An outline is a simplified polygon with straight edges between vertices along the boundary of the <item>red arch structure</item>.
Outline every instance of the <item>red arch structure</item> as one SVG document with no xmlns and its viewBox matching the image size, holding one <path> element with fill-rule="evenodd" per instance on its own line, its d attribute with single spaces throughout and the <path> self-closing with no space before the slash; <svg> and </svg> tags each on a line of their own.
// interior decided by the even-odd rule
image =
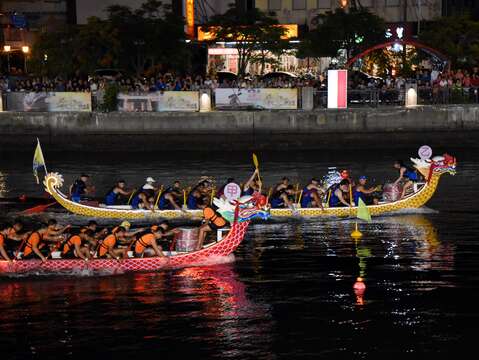
<svg viewBox="0 0 479 360">
<path fill-rule="evenodd" d="M 391 46 L 395 44 L 410 45 L 423 50 L 432 54 L 436 56 L 445 62 L 449 62 L 449 58 L 439 51 L 428 46 L 413 40 L 393 40 L 395 41 L 390 41 L 373 46 L 367 49 L 350 59 L 346 64 L 346 68 L 348 68 L 353 64 L 359 59 L 372 52 L 373 51 Z"/>
</svg>

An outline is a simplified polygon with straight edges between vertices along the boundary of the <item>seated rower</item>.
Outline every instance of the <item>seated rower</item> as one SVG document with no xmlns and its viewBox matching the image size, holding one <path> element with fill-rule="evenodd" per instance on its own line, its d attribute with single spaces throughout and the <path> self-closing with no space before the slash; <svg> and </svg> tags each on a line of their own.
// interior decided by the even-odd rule
<svg viewBox="0 0 479 360">
<path fill-rule="evenodd" d="M 16 220 L 12 226 L 6 224 L 0 225 L 0 259 L 6 260 L 10 262 L 12 261 L 11 257 L 14 257 L 16 250 L 23 240 L 31 234 L 29 233 L 20 234 L 23 229 L 23 223 L 18 220 Z"/>
<path fill-rule="evenodd" d="M 359 202 L 360 197 L 366 205 L 377 205 L 379 201 L 377 197 L 372 194 L 380 190 L 381 186 L 373 187 L 366 189 L 367 177 L 365 176 L 360 176 L 358 185 L 356 186 L 353 194 L 354 202 L 357 206 Z"/>
<path fill-rule="evenodd" d="M 98 258 L 111 258 L 119 260 L 121 258 L 127 258 L 127 248 L 117 248 L 118 243 L 118 239 L 125 235 L 126 229 L 120 226 L 117 229 L 115 233 L 107 236 L 104 240 L 100 242 L 97 252 Z"/>
<path fill-rule="evenodd" d="M 261 182 L 258 176 L 259 175 L 259 171 L 260 170 L 256 169 L 253 174 L 243 187 L 242 191 L 242 195 L 253 195 L 254 192 L 260 192 L 261 190 Z"/>
<path fill-rule="evenodd" d="M 85 260 L 89 260 L 91 257 L 89 245 L 92 241 L 96 241 L 93 237 L 94 233 L 90 230 L 82 231 L 78 234 L 70 236 L 63 246 L 62 251 L 61 257 L 67 259 L 79 258 Z"/>
<path fill-rule="evenodd" d="M 125 190 L 126 184 L 124 180 L 119 180 L 110 190 L 106 195 L 105 198 L 105 204 L 110 206 L 117 205 L 121 202 L 119 201 L 121 196 L 130 196 L 133 191 L 134 190 L 128 191 Z"/>
<path fill-rule="evenodd" d="M 295 191 L 292 185 L 288 185 L 286 188 L 282 188 L 282 190 L 276 191 L 271 198 L 270 204 L 271 203 L 271 208 L 289 208 L 293 206 L 294 202 L 294 198 Z"/>
<path fill-rule="evenodd" d="M 149 197 L 147 193 L 143 191 L 139 191 L 133 198 L 131 202 L 131 205 L 132 209 L 144 209 L 151 210 L 153 207 L 154 202 L 154 198 L 153 197 Z"/>
<path fill-rule="evenodd" d="M 155 192 L 159 190 L 158 188 L 154 186 L 154 183 L 157 181 L 151 177 L 147 177 L 145 181 L 145 184 L 141 187 L 140 192 L 144 192 L 147 196 L 148 197 L 154 197 Z"/>
<path fill-rule="evenodd" d="M 158 204 L 160 210 L 171 210 L 173 209 L 178 210 L 182 210 L 180 205 L 182 196 L 182 190 L 180 185 L 180 181 L 176 180 L 172 186 L 168 187 L 161 195 L 159 201 L 159 206 Z"/>
<path fill-rule="evenodd" d="M 113 228 L 112 230 L 112 234 L 116 234 L 119 228 L 121 227 L 125 229 L 125 231 L 122 236 L 118 236 L 118 243 L 119 247 L 122 247 L 127 246 L 131 244 L 131 240 L 135 238 L 140 233 L 145 231 L 147 229 L 143 228 L 139 228 L 133 231 L 130 231 L 131 227 L 131 223 L 127 221 L 123 221 L 120 225 Z"/>
<path fill-rule="evenodd" d="M 418 181 L 419 177 L 415 169 L 405 166 L 402 160 L 398 160 L 394 162 L 394 166 L 399 172 L 399 176 L 393 185 L 403 184 L 403 188 L 402 193 L 400 199 L 404 198 L 407 191 L 413 187 L 414 183 Z"/>
<path fill-rule="evenodd" d="M 273 193 L 277 193 L 278 192 L 284 190 L 290 185 L 289 182 L 290 181 L 289 178 L 285 177 L 283 177 L 280 183 L 275 186 L 273 192 Z"/>
<path fill-rule="evenodd" d="M 187 208 L 191 210 L 203 209 L 207 206 L 204 201 L 204 198 L 201 193 L 199 189 L 195 188 L 189 194 L 187 198 Z"/>
<path fill-rule="evenodd" d="M 153 248 L 154 252 L 157 257 L 163 257 L 165 256 L 161 248 L 156 242 L 163 237 L 163 229 L 156 225 L 152 225 L 149 231 L 139 234 L 135 243 L 134 250 L 134 256 L 141 258 L 147 255 L 144 251 L 148 248 Z"/>
<path fill-rule="evenodd" d="M 64 240 L 63 233 L 68 230 L 72 226 L 68 225 L 62 228 L 57 228 L 57 221 L 54 219 L 50 219 L 47 224 L 47 226 L 40 229 L 31 233 L 27 239 L 25 245 L 23 252 L 23 259 L 33 258 L 36 254 L 43 262 L 47 261 L 47 257 L 44 255 L 49 255 L 50 251 L 49 247 L 46 243 L 48 242 L 53 243 L 60 243 Z"/>
<path fill-rule="evenodd" d="M 209 207 L 205 207 L 203 210 L 203 214 L 205 222 L 204 224 L 200 226 L 199 231 L 199 238 L 197 250 L 201 250 L 207 234 L 208 232 L 215 231 L 224 227 L 227 225 L 227 221 L 217 212 L 213 208 Z"/>
<path fill-rule="evenodd" d="M 329 207 L 349 207 L 353 205 L 348 202 L 349 198 L 350 181 L 344 178 L 340 183 L 332 186 L 331 191 L 329 203 Z"/>
<path fill-rule="evenodd" d="M 301 207 L 303 208 L 314 207 L 323 209 L 323 205 L 321 199 L 324 194 L 323 189 L 319 186 L 319 182 L 317 179 L 313 178 L 307 186 L 303 190 L 301 201 Z"/>
<path fill-rule="evenodd" d="M 75 182 L 71 185 L 70 190 L 70 196 L 73 202 L 77 202 L 78 203 L 82 200 L 86 199 L 88 195 L 94 194 L 95 190 L 94 186 L 88 184 L 89 180 L 89 176 L 85 174 L 82 174 L 79 179 L 75 180 Z"/>
</svg>

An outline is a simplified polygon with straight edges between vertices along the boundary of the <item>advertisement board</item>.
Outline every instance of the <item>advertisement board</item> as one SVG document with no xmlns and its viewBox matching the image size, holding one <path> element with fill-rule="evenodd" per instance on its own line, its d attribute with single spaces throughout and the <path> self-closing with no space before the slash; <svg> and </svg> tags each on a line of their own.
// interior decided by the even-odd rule
<svg viewBox="0 0 479 360">
<path fill-rule="evenodd" d="M 215 90 L 215 100 L 216 108 L 221 109 L 235 109 L 246 108 L 269 109 L 297 109 L 298 103 L 298 98 L 297 89 L 269 88 L 244 89 L 232 88 L 219 88 Z"/>
<path fill-rule="evenodd" d="M 155 111 L 199 111 L 199 93 L 196 91 L 166 91 L 164 92 L 158 92 L 141 95 L 121 94 L 118 95 L 118 111 L 134 112 Z"/>
<path fill-rule="evenodd" d="M 57 112 L 81 111 L 90 112 L 92 109 L 90 93 L 76 92 L 12 92 L 7 94 L 7 102 L 6 110 L 13 111 L 28 111 L 51 112 Z"/>
</svg>

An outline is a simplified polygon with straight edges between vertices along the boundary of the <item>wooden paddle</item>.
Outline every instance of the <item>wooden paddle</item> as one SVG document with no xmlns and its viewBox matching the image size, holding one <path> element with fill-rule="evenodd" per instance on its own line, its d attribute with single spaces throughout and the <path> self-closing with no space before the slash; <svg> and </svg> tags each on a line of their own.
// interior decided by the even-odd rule
<svg viewBox="0 0 479 360">
<path fill-rule="evenodd" d="M 252 156 L 253 162 L 255 167 L 258 172 L 258 181 L 260 185 L 260 189 L 259 193 L 260 191 L 261 193 L 262 183 L 259 171 L 259 162 L 257 157 L 255 153 L 253 153 Z"/>
<path fill-rule="evenodd" d="M 36 213 L 40 213 L 44 211 L 49 207 L 54 205 L 57 203 L 56 201 L 48 204 L 39 205 L 28 209 L 27 209 L 22 212 L 22 214 L 27 215 L 35 214 Z"/>
</svg>

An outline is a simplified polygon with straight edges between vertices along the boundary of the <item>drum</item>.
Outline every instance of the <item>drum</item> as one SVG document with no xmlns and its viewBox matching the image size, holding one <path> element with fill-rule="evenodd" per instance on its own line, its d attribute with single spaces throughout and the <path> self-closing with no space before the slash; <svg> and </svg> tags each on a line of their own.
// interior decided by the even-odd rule
<svg viewBox="0 0 479 360">
<path fill-rule="evenodd" d="M 400 198 L 402 191 L 402 187 L 398 184 L 385 184 L 383 188 L 383 200 L 387 202 L 391 202 L 398 201 Z"/>
<path fill-rule="evenodd" d="M 175 234 L 174 238 L 175 244 L 175 250 L 178 252 L 189 252 L 194 251 L 197 249 L 199 237 L 199 228 L 179 228 L 179 232 Z"/>
</svg>

